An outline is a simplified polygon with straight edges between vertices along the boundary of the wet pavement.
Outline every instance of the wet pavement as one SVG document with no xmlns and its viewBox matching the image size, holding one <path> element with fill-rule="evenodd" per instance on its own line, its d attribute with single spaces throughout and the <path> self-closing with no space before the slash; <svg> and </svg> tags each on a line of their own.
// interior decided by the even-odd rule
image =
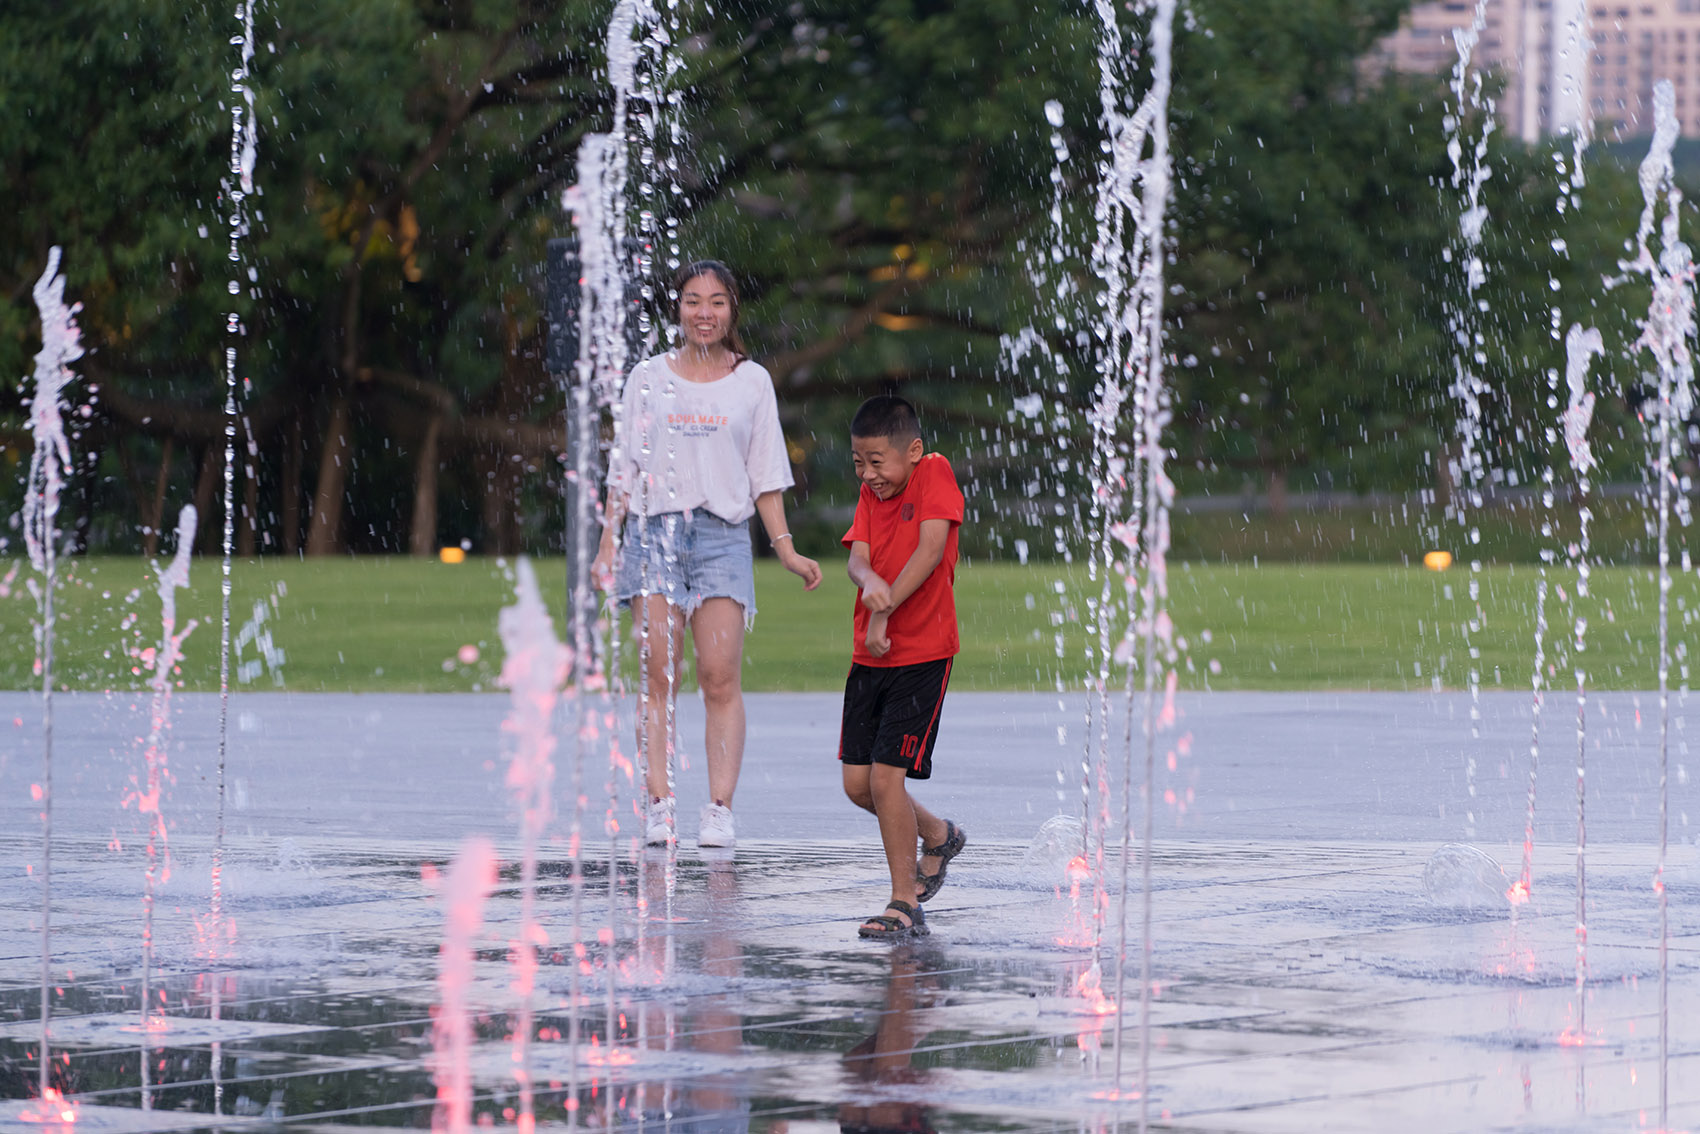
<svg viewBox="0 0 1700 1134">
<path fill-rule="evenodd" d="M 904 945 L 859 940 L 854 928 L 885 896 L 873 825 L 836 794 L 833 698 L 751 698 L 751 757 L 737 804 L 742 841 L 734 852 L 697 850 L 692 839 L 701 768 L 681 780 L 684 838 L 675 858 L 605 837 L 597 769 L 581 890 L 571 884 L 567 817 L 557 819 L 541 855 L 536 915 L 543 933 L 529 1064 L 541 1126 L 640 1131 L 1090 1131 L 1152 1128 L 1197 1131 L 1656 1129 L 1662 1083 L 1673 1129 L 1700 1129 L 1700 865 L 1685 832 L 1690 788 L 1673 773 L 1667 1059 L 1660 1061 L 1656 792 L 1649 793 L 1646 700 L 1605 701 L 1593 741 L 1587 891 L 1589 985 L 1577 993 L 1573 733 L 1558 735 L 1543 766 L 1532 901 L 1516 910 L 1462 906 L 1472 884 L 1441 845 L 1470 840 L 1516 876 L 1527 787 L 1528 720 L 1522 698 L 1491 699 L 1474 741 L 1456 698 L 1239 694 L 1182 702 L 1192 742 L 1159 809 L 1152 865 L 1152 998 L 1140 1006 L 1140 863 L 1132 861 L 1124 969 L 1119 847 L 1107 848 L 1099 923 L 1089 878 L 1073 897 L 1064 853 L 1037 837 L 1043 820 L 1076 802 L 1082 702 L 1038 695 L 953 697 L 928 801 L 966 827 L 971 841 L 928 911 L 931 936 Z M 123 797 L 146 714 L 130 700 L 63 698 L 57 718 L 53 939 L 54 1077 L 78 1103 L 77 1126 L 123 1132 L 256 1125 L 324 1129 L 433 1123 L 433 1021 L 446 905 L 428 876 L 448 866 L 469 833 L 492 837 L 503 860 L 466 989 L 477 1039 L 469 1058 L 476 1122 L 517 1125 L 512 944 L 521 937 L 518 851 L 501 771 L 502 698 L 240 697 L 233 706 L 222 927 L 209 916 L 216 773 L 216 702 L 182 698 L 172 733 L 172 871 L 155 910 L 154 1029 L 140 1028 L 141 898 L 146 838 Z M 34 701 L 18 694 L 0 710 L 19 721 L 0 765 L 0 1098 L 0 1128 L 22 1131 L 40 1034 L 39 831 L 26 794 L 41 765 Z"/>
</svg>

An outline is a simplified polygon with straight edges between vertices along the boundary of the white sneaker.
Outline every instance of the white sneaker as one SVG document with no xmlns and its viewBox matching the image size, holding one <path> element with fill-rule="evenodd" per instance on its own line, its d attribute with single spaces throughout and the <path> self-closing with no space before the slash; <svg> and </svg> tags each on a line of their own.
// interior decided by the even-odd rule
<svg viewBox="0 0 1700 1134">
<path fill-rule="evenodd" d="M 730 808 L 717 804 L 711 804 L 702 808 L 698 842 L 699 847 L 732 847 L 735 843 L 735 833 L 733 813 Z"/>
<path fill-rule="evenodd" d="M 646 806 L 646 842 L 650 845 L 669 845 L 676 841 L 675 798 L 670 796 L 662 800 L 650 799 Z"/>
</svg>

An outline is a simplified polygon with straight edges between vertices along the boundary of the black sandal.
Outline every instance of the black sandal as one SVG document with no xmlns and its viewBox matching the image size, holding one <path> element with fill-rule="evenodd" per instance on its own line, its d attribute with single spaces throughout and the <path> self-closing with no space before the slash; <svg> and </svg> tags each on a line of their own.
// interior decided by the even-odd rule
<svg viewBox="0 0 1700 1134">
<path fill-rule="evenodd" d="M 942 860 L 936 874 L 928 875 L 917 869 L 917 881 L 921 887 L 917 899 L 918 903 L 930 900 L 942 887 L 945 881 L 947 863 L 963 850 L 966 842 L 964 832 L 951 821 L 947 820 L 947 837 L 940 845 L 930 848 L 922 848 L 921 857 L 936 856 Z"/>
<path fill-rule="evenodd" d="M 859 937 L 866 938 L 896 939 L 926 936 L 929 932 L 922 910 L 917 906 L 897 899 L 888 903 L 886 909 L 897 911 L 910 919 L 907 924 L 899 918 L 886 914 L 877 915 L 866 919 L 858 930 Z"/>
</svg>

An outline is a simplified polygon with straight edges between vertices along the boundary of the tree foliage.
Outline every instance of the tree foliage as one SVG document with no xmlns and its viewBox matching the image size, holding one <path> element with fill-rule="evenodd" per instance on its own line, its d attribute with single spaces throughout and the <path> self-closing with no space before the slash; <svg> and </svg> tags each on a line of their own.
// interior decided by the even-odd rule
<svg viewBox="0 0 1700 1134">
<path fill-rule="evenodd" d="M 0 10 L 0 197 L 12 219 L 0 233 L 0 366 L 24 375 L 37 337 L 28 292 L 52 244 L 64 244 L 70 294 L 81 300 L 93 398 L 71 510 L 84 545 L 150 548 L 180 502 L 212 503 L 222 470 L 224 314 L 239 311 L 245 400 L 239 545 L 249 551 L 415 550 L 465 538 L 491 552 L 547 547 L 559 528 L 560 392 L 540 360 L 543 243 L 568 228 L 560 202 L 582 137 L 610 125 L 603 45 L 609 4 L 587 0 L 267 0 L 254 79 L 261 127 L 249 289 L 231 305 L 225 247 L 230 12 L 153 0 L 92 0 L 71 11 L 45 0 L 20 0 Z M 807 509 L 822 516 L 851 499 L 843 433 L 851 406 L 871 392 L 897 389 L 915 398 L 979 498 L 1006 507 L 1083 441 L 1094 381 L 1082 331 L 1096 315 L 1086 254 L 1098 147 L 1094 11 L 1075 0 L 738 0 L 679 4 L 676 171 L 663 208 L 678 222 L 676 258 L 723 257 L 746 281 L 746 337 L 775 375 Z M 1444 82 L 1375 76 L 1360 61 L 1406 6 L 1403 0 L 1197 0 L 1177 41 L 1169 330 L 1182 487 L 1201 492 L 1286 484 L 1403 489 L 1431 484 L 1452 444 L 1446 300 L 1460 285 L 1445 257 L 1459 210 L 1443 139 Z M 1634 290 L 1599 301 L 1639 202 L 1632 178 L 1609 159 L 1593 163 L 1580 206 L 1560 213 L 1553 154 L 1494 138 L 1485 325 L 1497 464 L 1528 473 L 1545 461 L 1546 374 L 1562 364 L 1548 314 L 1603 323 L 1624 343 Z M 1026 326 L 1050 340 L 1064 379 L 1032 419 L 1011 409 L 1025 382 L 1002 361 L 1002 339 Z M 1048 99 L 1062 105 L 1061 229 L 1055 228 Z M 5 452 L 27 446 L 14 397 Z M 1621 399 L 1602 410 L 1608 424 L 1632 420 Z"/>
</svg>

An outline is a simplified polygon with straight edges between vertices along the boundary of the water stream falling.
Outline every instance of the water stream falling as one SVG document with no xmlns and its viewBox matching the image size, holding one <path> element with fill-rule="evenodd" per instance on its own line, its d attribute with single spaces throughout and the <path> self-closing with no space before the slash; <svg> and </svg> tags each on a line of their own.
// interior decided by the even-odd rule
<svg viewBox="0 0 1700 1134">
<path fill-rule="evenodd" d="M 252 482 L 252 431 L 244 427 L 240 406 L 248 391 L 244 381 L 239 392 L 237 340 L 245 331 L 239 312 L 232 310 L 226 316 L 224 431 L 222 495 L 220 680 L 216 825 L 211 867 L 210 929 L 213 940 L 223 938 L 223 872 L 232 634 L 231 627 L 232 560 L 235 530 L 235 469 L 238 426 L 248 442 L 249 465 L 244 473 Z M 257 140 L 254 93 L 250 83 L 254 51 L 253 0 L 240 0 L 233 17 L 240 29 L 228 41 L 237 50 L 238 64 L 231 72 L 228 91 L 231 128 L 228 173 L 220 188 L 227 211 L 229 278 L 226 291 L 234 298 L 257 279 L 257 269 L 244 266 L 242 242 L 249 232 L 248 198 L 253 195 Z M 215 1019 L 220 1006 L 215 1001 Z"/>
<path fill-rule="evenodd" d="M 30 427 L 33 443 L 27 476 L 23 522 L 28 556 L 40 578 L 29 585 L 37 600 L 39 616 L 35 629 L 39 674 L 42 680 L 43 772 L 37 791 L 42 825 L 40 1042 L 37 1095 L 43 1119 L 63 1117 L 50 1081 L 51 988 L 53 719 L 57 515 L 63 486 L 72 464 L 63 415 L 69 406 L 65 390 L 76 376 L 68 365 L 84 355 L 76 319 L 82 304 L 67 306 L 64 300 L 65 279 L 59 275 L 61 249 L 55 245 L 32 292 L 41 320 L 43 346 L 35 357 L 34 388 L 30 396 Z"/>
<path fill-rule="evenodd" d="M 1535 592 L 1535 656 L 1532 668 L 1532 701 L 1528 747 L 1528 806 L 1523 825 L 1523 869 L 1513 889 L 1513 909 L 1532 897 L 1535 848 L 1535 789 L 1540 771 L 1540 728 L 1547 669 L 1547 596 L 1550 590 L 1547 572 L 1557 559 L 1557 531 L 1552 514 L 1557 503 L 1557 471 L 1549 455 L 1540 474 L 1540 535 L 1543 543 Z M 1586 389 L 1590 360 L 1605 349 L 1599 332 L 1573 324 L 1564 339 L 1568 396 L 1564 410 L 1559 410 L 1559 370 L 1547 370 L 1547 408 L 1556 412 L 1560 430 L 1547 426 L 1547 445 L 1563 439 L 1576 477 L 1576 499 L 1583 518 L 1577 543 L 1585 560 L 1588 541 L 1588 473 L 1594 458 L 1588 448 L 1588 426 L 1593 418 L 1593 395 Z M 1552 152 L 1552 164 L 1561 184 L 1554 209 L 1562 217 L 1580 205 L 1585 182 L 1583 160 L 1588 152 L 1588 121 L 1581 119 L 1561 130 L 1561 145 Z M 1561 30 L 1563 46 L 1555 64 L 1565 75 L 1558 84 L 1576 88 L 1576 77 L 1569 72 L 1569 61 L 1582 59 L 1589 52 L 1588 13 L 1583 8 Z M 1550 334 L 1556 341 L 1565 318 L 1556 300 L 1549 310 Z M 1588 567 L 1577 563 L 1576 596 L 1588 593 Z M 1563 238 L 1553 238 L 1552 249 L 1567 260 L 1570 250 Z M 1546 285 L 1555 295 L 1562 288 L 1558 275 L 1550 275 Z M 1567 156 L 1562 145 L 1565 136 L 1572 142 Z"/>
<path fill-rule="evenodd" d="M 1514 918 L 1518 907 L 1531 899 L 1533 887 L 1533 858 L 1542 719 L 1547 678 L 1546 637 L 1548 630 L 1549 567 L 1557 562 L 1555 510 L 1557 472 L 1549 454 L 1540 473 L 1542 515 L 1540 533 L 1543 542 L 1538 567 L 1531 689 L 1532 694 L 1529 774 L 1521 874 L 1511 893 Z M 1556 412 L 1562 430 L 1546 427 L 1548 448 L 1562 437 L 1580 482 L 1585 484 L 1587 468 L 1578 459 L 1578 448 L 1591 464 L 1585 435 L 1592 415 L 1593 395 L 1584 389 L 1591 356 L 1604 350 L 1599 334 L 1573 325 L 1565 338 L 1569 395 L 1567 408 L 1560 410 L 1558 369 L 1547 369 L 1547 408 Z M 1586 118 L 1560 114 L 1557 121 L 1559 142 L 1551 157 L 1561 187 L 1554 206 L 1560 219 L 1580 206 L 1580 192 L 1585 185 L 1584 161 L 1590 139 Z M 1554 87 L 1561 101 L 1575 98 L 1579 84 L 1573 68 L 1591 50 L 1588 13 L 1584 5 L 1553 27 L 1560 46 L 1554 60 Z M 1559 339 L 1563 313 L 1555 297 L 1549 309 L 1549 332 L 1554 342 Z M 1568 261 L 1568 244 L 1556 237 L 1550 247 Z M 1556 296 L 1563 286 L 1556 273 L 1549 275 L 1548 288 Z M 1585 488 L 1578 488 L 1579 507 L 1586 513 Z M 1578 591 L 1586 593 L 1586 576 L 1578 578 Z M 1567 155 L 1563 143 L 1567 138 L 1571 146 Z M 1586 517 L 1581 542 L 1586 543 Z"/>
<path fill-rule="evenodd" d="M 1635 240 L 1636 258 L 1620 265 L 1627 273 L 1646 276 L 1652 287 L 1651 302 L 1634 347 L 1638 355 L 1643 351 L 1658 387 L 1652 426 L 1658 514 L 1658 669 L 1660 714 L 1658 855 L 1654 878 L 1659 917 L 1659 1129 L 1668 1129 L 1669 1001 L 1669 917 L 1665 873 L 1668 849 L 1669 733 L 1669 661 L 1670 526 L 1673 508 L 1682 527 L 1690 521 L 1686 475 L 1679 484 L 1675 461 L 1687 452 L 1688 421 L 1694 410 L 1692 342 L 1696 336 L 1694 284 L 1696 272 L 1691 250 L 1680 237 L 1682 194 L 1676 185 L 1672 154 L 1679 132 L 1674 84 L 1664 79 L 1654 87 L 1655 136 L 1638 175 L 1645 202 Z M 1657 254 L 1652 248 L 1655 223 L 1659 231 Z"/>
<path fill-rule="evenodd" d="M 143 749 L 145 779 L 136 781 L 136 789 L 129 798 L 148 824 L 147 865 L 144 879 L 140 1024 L 144 1052 L 151 1029 L 153 960 L 154 954 L 154 912 L 157 888 L 170 878 L 169 832 L 164 816 L 165 789 L 171 779 L 167 744 L 171 715 L 170 700 L 183 642 L 198 624 L 192 619 L 177 631 L 176 591 L 189 585 L 189 565 L 196 533 L 197 514 L 192 504 L 181 509 L 177 529 L 177 548 L 172 560 L 167 566 L 155 565 L 162 629 L 158 646 L 143 650 L 142 661 L 151 667 L 150 727 Z M 150 1070 L 145 1054 L 141 1062 L 144 1110 L 151 1104 L 147 1090 Z"/>
<path fill-rule="evenodd" d="M 537 969 L 537 951 L 548 939 L 536 916 L 536 883 L 538 846 L 553 814 L 554 748 L 553 720 L 560 689 L 571 665 L 570 651 L 557 639 L 531 563 L 523 557 L 517 562 L 514 603 L 500 611 L 499 630 L 506 654 L 499 682 L 510 691 L 511 706 L 503 725 L 512 750 L 506 779 L 519 810 L 522 854 L 520 929 L 512 950 L 519 1007 L 513 1032 L 515 1073 L 519 1087 L 518 1126 L 522 1134 L 529 1134 L 535 1127 L 530 1051 L 533 1034 L 533 1000 Z"/>
<path fill-rule="evenodd" d="M 1590 476 L 1595 464 L 1587 434 L 1594 407 L 1594 395 L 1586 389 L 1586 377 L 1594 357 L 1604 353 L 1603 337 L 1597 330 L 1573 325 L 1566 335 L 1566 363 L 1567 407 L 1562 417 L 1563 435 L 1575 479 L 1579 519 L 1577 539 L 1569 545 L 1570 565 L 1574 575 L 1574 588 L 1569 600 L 1572 611 L 1571 655 L 1576 687 L 1576 798 L 1577 804 L 1575 962 L 1575 1040 L 1585 1042 L 1585 1001 L 1587 968 L 1585 828 L 1586 777 L 1586 726 L 1587 682 L 1585 660 L 1587 622 L 1580 605 L 1588 595 L 1590 578 Z"/>
<path fill-rule="evenodd" d="M 1066 121 L 1064 105 L 1053 99 L 1044 104 L 1053 156 L 1048 242 L 1034 249 L 1025 238 L 1017 242 L 1017 253 L 1025 257 L 1041 316 L 1039 321 L 1001 339 L 1000 370 L 1023 379 L 1027 392 L 1014 398 L 1007 417 L 1012 427 L 1032 432 L 1032 442 L 1011 436 L 998 443 L 1012 458 L 1053 431 L 1066 437 L 1071 423 L 1062 409 L 1071 397 L 1070 367 L 1061 342 L 1071 327 L 1082 328 L 1096 316 L 1082 304 L 1082 287 L 1069 270 L 1081 239 L 1071 231 L 1064 209 L 1071 155 L 1063 130 Z M 1088 588 L 1104 573 L 1100 594 L 1087 596 L 1087 619 L 1099 632 L 1085 643 L 1097 668 L 1089 692 L 1078 760 L 1080 791 L 1076 816 L 1069 815 L 1068 789 L 1071 761 L 1067 726 L 1058 726 L 1057 814 L 1043 825 L 1034 849 L 1074 847 L 1057 862 L 1066 869 L 1053 872 L 1053 882 L 1067 881 L 1073 908 L 1063 943 L 1096 947 L 1101 887 L 1091 886 L 1087 899 L 1094 907 L 1081 909 L 1082 881 L 1097 877 L 1090 864 L 1099 862 L 1104 814 L 1099 799 L 1095 738 L 1107 739 L 1106 692 L 1110 683 L 1113 623 L 1103 608 L 1111 599 L 1111 573 L 1101 565 L 1102 547 L 1086 557 Z M 1053 483 L 1048 483 L 1037 461 L 1020 484 L 1010 485 L 1008 468 L 1000 476 L 1001 506 L 1008 518 L 1031 525 L 1037 537 L 1049 521 L 1052 550 L 1063 562 L 1072 562 L 1071 526 L 1064 523 L 1069 507 L 1064 479 L 1070 459 L 1063 455 Z M 1074 613 L 1065 583 L 1059 580 L 1045 600 L 1055 606 L 1052 616 L 1056 693 L 1065 692 L 1064 669 L 1067 663 L 1067 625 Z M 1102 500 L 1095 492 L 1090 499 L 1091 528 L 1103 529 Z M 1012 544 L 1018 563 L 1028 562 L 1030 543 L 1017 537 Z M 1025 498 L 1015 516 L 1010 517 L 1012 488 Z M 1038 605 L 1034 594 L 1025 596 L 1029 610 Z M 1055 707 L 1062 713 L 1066 703 L 1059 698 Z M 1088 332 L 1077 330 L 1077 345 Z"/>
<path fill-rule="evenodd" d="M 1487 313 L 1488 303 L 1477 294 L 1488 278 L 1480 247 L 1489 214 L 1481 196 L 1493 169 L 1486 161 L 1489 139 L 1494 129 L 1494 100 L 1486 91 L 1483 73 L 1472 65 L 1472 55 L 1486 26 L 1486 0 L 1477 0 L 1471 25 L 1454 30 L 1457 55 L 1450 86 L 1453 98 L 1444 119 L 1448 154 L 1452 164 L 1451 187 L 1463 195 L 1458 234 L 1443 254 L 1461 275 L 1461 301 L 1450 292 L 1445 304 L 1447 328 L 1453 340 L 1451 395 L 1457 403 L 1456 458 L 1446 460 L 1452 492 L 1446 509 L 1463 533 L 1470 575 L 1467 583 L 1468 606 L 1461 623 L 1470 704 L 1471 748 L 1465 759 L 1467 803 L 1465 836 L 1475 837 L 1478 757 L 1481 743 L 1480 668 L 1476 636 L 1482 631 L 1485 615 L 1481 600 L 1480 530 L 1473 516 L 1482 508 L 1488 476 L 1488 442 L 1483 402 L 1492 392 L 1481 371 L 1487 362 L 1481 316 Z"/>
</svg>

